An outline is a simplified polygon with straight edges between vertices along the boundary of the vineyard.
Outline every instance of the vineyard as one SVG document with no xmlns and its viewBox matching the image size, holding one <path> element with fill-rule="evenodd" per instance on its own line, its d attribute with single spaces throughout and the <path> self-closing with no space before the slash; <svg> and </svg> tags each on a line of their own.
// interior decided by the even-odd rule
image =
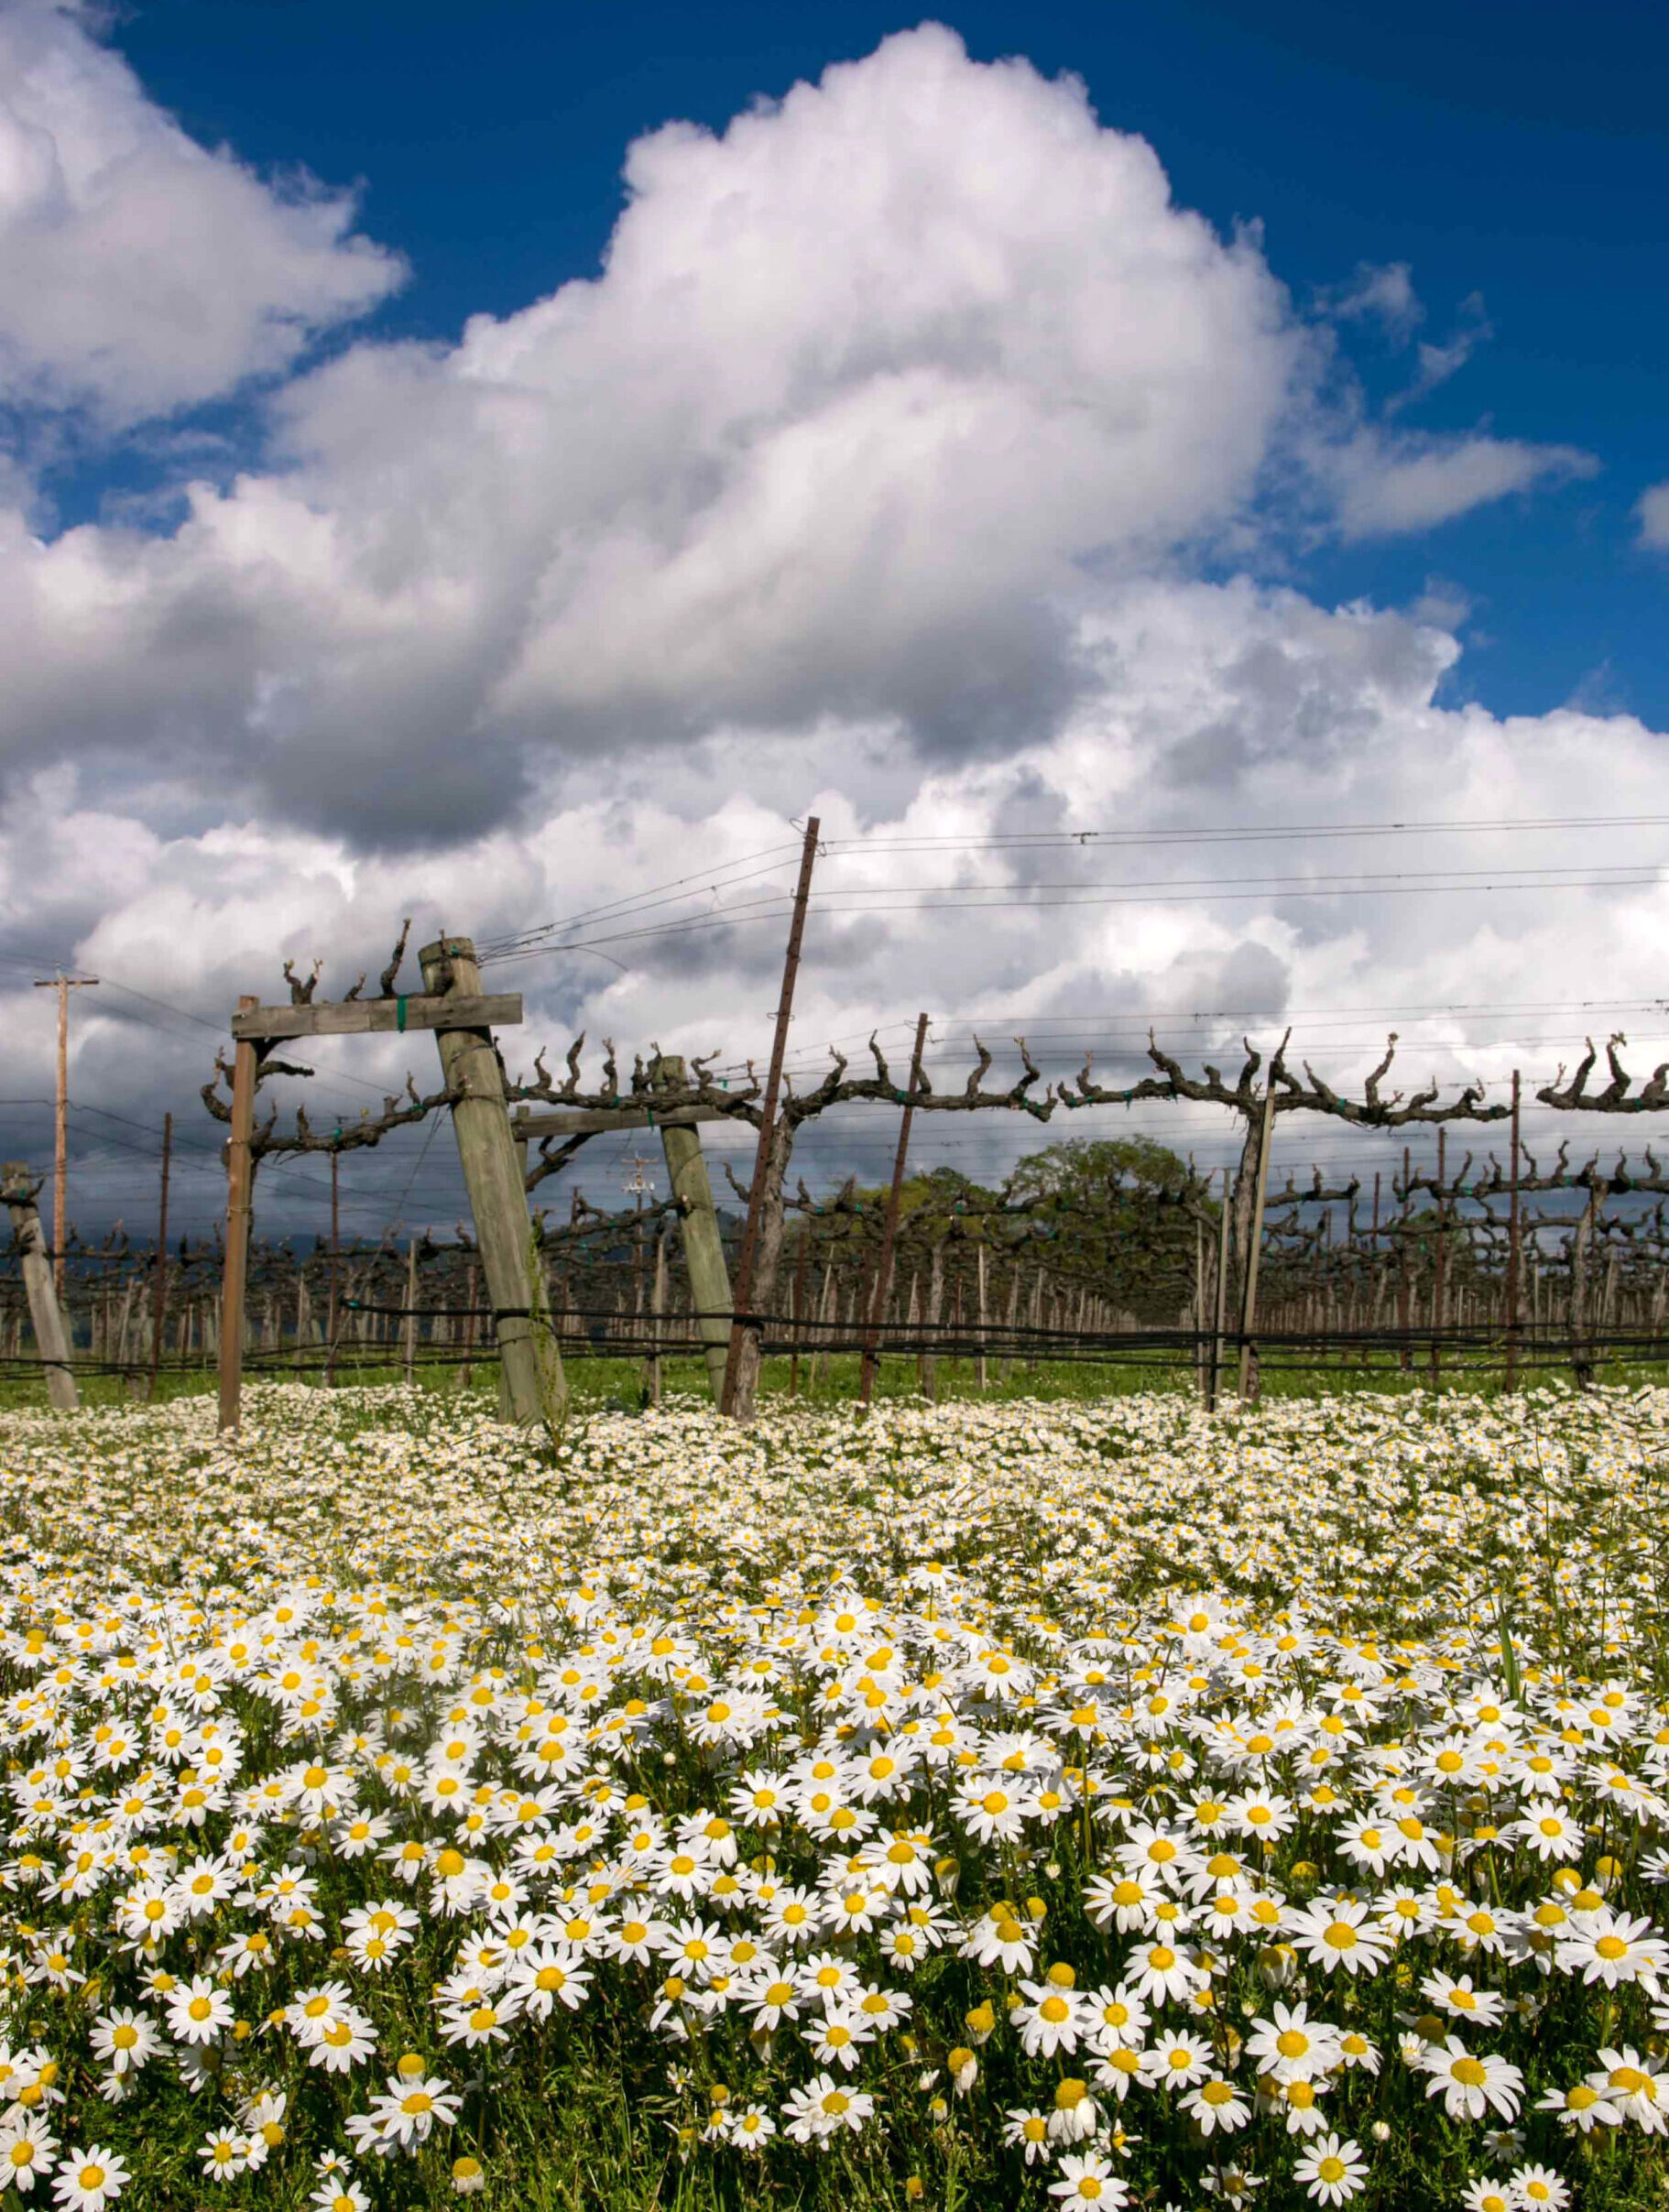
<svg viewBox="0 0 1669 2212">
<path fill-rule="evenodd" d="M 782 1362 L 789 1392 L 824 1389 L 856 1357 L 932 1399 L 946 1366 L 977 1389 L 1064 1361 L 1189 1385 L 1213 1401 L 1227 1384 L 1252 1392 L 1277 1376 L 1505 1379 L 1560 1368 L 1583 1384 L 1611 1363 L 1663 1357 L 1669 1287 L 1669 1178 L 1652 1151 L 1536 1159 L 1518 1136 L 1517 1111 L 1474 1095 L 1381 1095 L 1391 1053 L 1356 1101 L 1250 1049 L 1238 1081 L 1192 1076 L 1154 1044 L 1151 1077 L 1111 1093 L 1088 1079 L 1047 1085 L 1022 1041 L 1017 1080 L 987 1089 L 988 1051 L 959 1089 L 937 1093 L 917 1064 L 902 1087 L 878 1046 L 873 1076 L 855 1077 L 840 1057 L 821 1084 L 784 1094 L 768 1137 L 760 1203 L 726 1164 L 726 1204 L 716 1204 L 698 1136 L 702 1121 L 724 1120 L 758 1136 L 766 1125 L 758 1077 L 720 1089 L 703 1065 L 639 1058 L 624 1087 L 611 1045 L 599 1086 L 584 1084 L 581 1039 L 569 1051 L 567 1077 L 501 1084 L 529 1218 L 508 1238 L 533 1287 L 524 1297 L 558 1357 L 638 1365 L 652 1396 L 669 1362 L 704 1359 L 719 1393 L 749 1220 L 761 1215 L 766 1268 L 755 1276 L 746 1319 L 755 1357 Z M 251 1232 L 244 1262 L 242 1363 L 249 1371 L 325 1381 L 451 1373 L 463 1384 L 497 1358 L 494 1301 L 476 1226 L 347 1238 L 274 1241 Z M 222 1364 L 225 1235 L 144 1242 L 121 1232 L 53 1254 L 38 1228 L 35 1241 L 57 1271 L 66 1359 L 79 1378 L 149 1395 L 202 1378 Z M 998 1111 L 1036 1126 L 1101 1106 L 1204 1098 L 1239 1115 L 1247 1133 L 1238 1173 L 1207 1174 L 1152 1139 L 1063 1138 L 1029 1153 L 999 1182 L 984 1184 L 948 1166 L 909 1174 L 903 1141 L 912 1115 Z M 821 1114 L 852 1106 L 904 1108 L 894 1193 L 857 1183 L 787 1189 L 794 1135 Z M 1271 1187 L 1267 1160 L 1278 1115 L 1307 1113 L 1414 1138 L 1388 1173 L 1310 1175 Z M 572 1187 L 559 1214 L 539 1204 L 541 1187 L 599 1134 L 629 1128 L 660 1134 L 672 1195 L 660 1198 L 639 1171 L 636 1204 L 610 1208 Z M 287 1134 L 271 1116 L 249 1138 L 251 1162 L 316 1152 L 340 1157 L 450 1108 L 451 1090 L 422 1097 L 416 1088 L 344 1131 L 315 1132 L 303 1109 Z M 0 1264 L 0 1363 L 16 1382 L 42 1369 L 23 1257 L 35 1181 L 14 1170 L 13 1246 Z M 1556 1114 L 1652 1114 L 1662 1105 L 1663 1070 L 1635 1090 L 1611 1045 L 1607 1087 L 1588 1089 L 1596 1054 L 1536 1094 Z M 1508 1156 L 1448 1153 L 1454 1124 L 1505 1122 Z M 232 1111 L 211 1084 L 204 1101 L 224 1123 Z"/>
<path fill-rule="evenodd" d="M 1469 1181 L 1396 1176 L 1376 1222 L 1370 1193 L 1320 1183 L 1270 1193 L 1260 1249 L 1257 1339 L 1262 1363 L 1340 1370 L 1385 1357 L 1424 1375 L 1500 1363 L 1513 1342 L 1527 1364 L 1591 1368 L 1608 1357 L 1643 1357 L 1664 1345 L 1669 1251 L 1662 1172 L 1620 1160 L 1545 1176 L 1528 1167 L 1520 1187 L 1563 1202 L 1522 1210 L 1522 1291 L 1516 1318 L 1508 1302 L 1511 1252 L 1500 1170 Z M 883 1353 L 915 1360 L 929 1397 L 938 1358 L 971 1361 L 992 1375 L 1043 1357 L 1196 1368 L 1206 1353 L 1215 1302 L 1221 1202 L 1202 1183 L 1150 1184 L 1114 1166 L 1096 1188 L 1094 1142 L 1082 1158 L 1034 1156 L 1072 1172 L 1072 1193 L 982 1189 L 944 1172 L 906 1184 L 885 1311 L 874 1324 Z M 248 1368 L 346 1380 L 365 1368 L 467 1369 L 493 1352 L 477 1249 L 466 1228 L 447 1240 L 313 1242 L 311 1250 L 256 1239 L 250 1253 Z M 607 1212 L 574 1193 L 569 1221 L 539 1229 L 552 1324 L 564 1354 L 632 1361 L 701 1351 L 677 1201 Z M 158 1269 L 156 1249 L 118 1237 L 93 1249 L 70 1245 L 65 1308 L 82 1372 L 132 1378 L 201 1374 L 217 1364 L 221 1239 L 180 1240 Z M 886 1217 L 883 1194 L 849 1187 L 824 1200 L 788 1200 L 780 1305 L 765 1328 L 767 1354 L 798 1358 L 810 1382 L 815 1364 L 862 1349 Z M 37 1366 L 16 1251 L 0 1276 L 0 1348 L 14 1375 Z M 726 1257 L 733 1266 L 742 1216 L 720 1217 Z"/>
</svg>

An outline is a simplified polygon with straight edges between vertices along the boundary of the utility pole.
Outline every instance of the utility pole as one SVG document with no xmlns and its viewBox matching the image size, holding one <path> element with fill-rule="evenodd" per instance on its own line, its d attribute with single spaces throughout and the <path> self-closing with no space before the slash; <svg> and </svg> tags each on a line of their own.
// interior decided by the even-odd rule
<svg viewBox="0 0 1669 2212">
<path fill-rule="evenodd" d="M 53 1269 L 56 1293 L 61 1308 L 65 1293 L 65 1251 L 67 1226 L 67 1128 L 68 1013 L 70 989 L 97 986 L 98 977 L 68 977 L 60 971 L 54 978 L 36 981 L 34 987 L 56 990 L 58 997 L 54 1190 L 52 1234 Z"/>
<path fill-rule="evenodd" d="M 800 962 L 807 905 L 820 831 L 819 818 L 808 818 L 793 908 L 748 1205 L 734 1290 L 735 1312 L 731 1327 L 721 1407 L 725 1415 L 735 1416 L 740 1404 L 743 1418 L 752 1418 L 752 1368 L 758 1361 L 749 1357 L 749 1327 L 743 1319 L 751 1300 L 757 1246 L 774 1160 L 776 1115 L 795 983 Z"/>
</svg>

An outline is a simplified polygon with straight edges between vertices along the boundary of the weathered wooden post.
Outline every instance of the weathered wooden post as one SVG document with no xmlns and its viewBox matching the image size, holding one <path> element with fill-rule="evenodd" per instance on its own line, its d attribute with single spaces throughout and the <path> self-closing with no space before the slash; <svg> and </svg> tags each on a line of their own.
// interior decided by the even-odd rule
<svg viewBox="0 0 1669 2212">
<path fill-rule="evenodd" d="M 78 1411 L 79 1398 L 71 1361 L 71 1347 L 53 1283 L 53 1274 L 37 1204 L 39 1178 L 32 1177 L 26 1163 L 13 1162 L 0 1166 L 0 1197 L 7 1207 L 19 1255 L 31 1322 L 46 1380 L 49 1402 L 55 1411 Z"/>
<path fill-rule="evenodd" d="M 1402 1198 L 1398 1222 L 1398 1280 L 1397 1302 L 1398 1328 L 1401 1339 L 1399 1359 L 1402 1371 L 1413 1370 L 1413 1354 L 1409 1337 L 1411 1324 L 1410 1239 L 1412 1156 L 1411 1148 L 1404 1146 L 1403 1151 Z"/>
<path fill-rule="evenodd" d="M 152 1324 L 147 1395 L 147 1402 L 155 1401 L 164 1327 L 166 1299 L 169 1192 L 171 1158 L 172 1112 L 164 1116 L 159 1210 L 155 1278 L 152 1301 Z"/>
<path fill-rule="evenodd" d="M 802 1224 L 791 1295 L 792 1343 L 789 1392 L 791 1399 L 798 1397 L 802 1350 L 805 1336 L 805 1298 L 810 1241 L 809 1224 Z"/>
<path fill-rule="evenodd" d="M 504 1079 L 490 1028 L 436 1026 L 441 1063 L 453 1100 L 453 1123 L 493 1313 L 499 1355 L 501 1406 L 517 1423 L 544 1420 L 559 1411 L 567 1396 L 560 1353 L 544 1306 L 542 1277 L 532 1261 L 530 1220 L 506 1100 Z M 442 937 L 418 955 L 427 992 L 438 997 L 479 1000 L 482 986 L 472 939 Z"/>
<path fill-rule="evenodd" d="M 686 1265 L 694 1303 L 697 1332 L 701 1338 L 715 1404 L 722 1396 L 731 1333 L 733 1306 L 723 1239 L 698 1128 L 682 1121 L 660 1128 L 671 1194 L 681 1215 Z M 658 1083 L 666 1089 L 682 1090 L 687 1077 L 682 1057 L 661 1056 L 653 1071 Z"/>
<path fill-rule="evenodd" d="M 1224 1341 L 1227 1322 L 1231 1228 L 1233 1211 L 1230 1169 L 1226 1165 L 1223 1171 L 1223 1199 L 1219 1222 L 1214 1295 L 1208 1387 L 1206 1396 L 1206 1411 L 1215 1411 L 1223 1385 Z"/>
<path fill-rule="evenodd" d="M 648 1336 L 650 1348 L 647 1361 L 647 1382 L 650 1404 L 658 1408 L 661 1401 L 661 1371 L 660 1350 L 668 1283 L 667 1248 L 671 1229 L 670 1224 L 664 1224 L 657 1230 Z"/>
<path fill-rule="evenodd" d="M 1242 1313 L 1239 1396 L 1244 1402 L 1251 1396 L 1257 1292 L 1274 1106 L 1273 1081 L 1267 1084 L 1260 1121 L 1252 1216 L 1245 1261 L 1245 1280 Z"/>
<path fill-rule="evenodd" d="M 251 1152 L 257 1067 L 257 1044 L 250 1038 L 239 1038 L 235 1045 L 230 1132 L 226 1149 L 228 1194 L 218 1356 L 219 1376 L 219 1426 L 222 1431 L 235 1431 L 240 1424 L 244 1324 L 252 1200 L 253 1163 Z M 238 1012 L 246 1015 L 259 1007 L 257 997 L 240 996 Z"/>
<path fill-rule="evenodd" d="M 414 1387 L 419 1314 L 417 1310 L 419 1281 L 418 1258 L 419 1239 L 415 1234 L 409 1237 L 405 1286 L 405 1313 L 402 1319 L 404 1385 L 409 1390 Z"/>
<path fill-rule="evenodd" d="M 1590 1255 L 1600 1195 L 1598 1181 L 1589 1182 L 1587 1202 L 1571 1243 L 1570 1333 L 1573 1367 L 1578 1387 L 1585 1390 L 1592 1387 L 1596 1352 L 1590 1324 Z"/>
<path fill-rule="evenodd" d="M 878 1357 L 878 1342 L 891 1278 L 892 1255 L 901 1204 L 901 1195 L 915 1097 L 920 1089 L 922 1056 L 930 1018 L 925 1010 L 919 1015 L 892 1173 L 883 1226 L 872 1307 L 868 1313 L 860 1361 L 859 1391 L 860 1403 L 867 1408 L 871 1401 Z"/>
</svg>

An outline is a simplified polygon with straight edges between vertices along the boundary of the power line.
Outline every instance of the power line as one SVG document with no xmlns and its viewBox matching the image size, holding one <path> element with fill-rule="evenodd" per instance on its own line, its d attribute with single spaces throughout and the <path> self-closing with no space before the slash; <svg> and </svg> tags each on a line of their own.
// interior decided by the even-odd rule
<svg viewBox="0 0 1669 2212">
<path fill-rule="evenodd" d="M 747 881 L 773 872 L 782 863 L 771 859 L 776 854 L 798 854 L 802 840 L 796 839 L 786 845 L 774 845 L 711 869 L 684 876 L 624 897 L 579 910 L 575 914 L 485 943 L 477 948 L 479 964 L 506 956 L 513 950 L 528 946 L 536 938 L 577 926 L 583 921 L 673 903 L 678 896 L 689 896 L 682 887 L 697 882 L 715 889 L 723 880 Z M 762 860 L 773 861 L 771 866 L 755 868 L 751 864 Z"/>
<path fill-rule="evenodd" d="M 1423 820 L 1395 819 L 1375 823 L 1279 823 L 1258 826 L 1203 826 L 1193 829 L 1128 828 L 1015 832 L 983 838 L 937 837 L 921 832 L 824 841 L 831 856 L 863 850 L 967 851 L 1096 844 L 1117 846 L 1280 841 L 1284 839 L 1329 840 L 1383 834 L 1500 834 L 1664 826 L 1669 815 L 1639 814 L 1605 816 L 1491 817 Z"/>
<path fill-rule="evenodd" d="M 1311 879 L 1274 879 L 1261 890 L 1174 891 L 1159 885 L 1113 895 L 1032 899 L 1011 895 L 1016 887 L 990 887 L 1009 896 L 902 899 L 882 905 L 842 904 L 837 900 L 865 896 L 858 891 L 813 898 L 813 906 L 823 916 L 1020 910 L 1052 912 L 1075 908 L 1184 903 L 1199 906 L 1309 898 L 1338 899 L 1347 888 L 1363 897 L 1432 897 L 1448 894 L 1490 895 L 1517 891 L 1550 892 L 1592 888 L 1658 888 L 1661 865 L 1642 863 L 1637 870 L 1558 882 L 1527 875 L 1522 881 L 1430 881 L 1407 879 L 1336 878 L 1322 888 Z M 496 956 L 498 963 L 700 934 L 764 921 L 780 921 L 788 908 L 783 899 L 751 902 L 715 914 L 603 934 L 569 943 L 527 947 Z"/>
</svg>

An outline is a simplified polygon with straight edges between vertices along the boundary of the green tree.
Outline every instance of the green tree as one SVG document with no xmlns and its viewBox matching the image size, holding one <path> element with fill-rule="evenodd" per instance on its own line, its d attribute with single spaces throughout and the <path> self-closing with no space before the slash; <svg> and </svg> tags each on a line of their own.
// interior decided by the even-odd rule
<svg viewBox="0 0 1669 2212">
<path fill-rule="evenodd" d="M 1191 1279 L 1195 1232 L 1194 1216 L 1169 1197 L 1191 1182 L 1191 1171 L 1178 1154 L 1144 1138 L 1099 1139 L 1063 1139 L 1020 1160 L 1007 1183 L 1008 1201 L 1031 1206 L 1041 1239 L 1040 1251 L 1058 1271 L 1087 1280 L 1104 1295 L 1148 1318 L 1173 1321 Z"/>
<path fill-rule="evenodd" d="M 1176 1189 L 1189 1180 L 1189 1168 L 1177 1153 L 1151 1139 L 1137 1137 L 1115 1139 L 1074 1138 L 1059 1140 L 1020 1160 L 1008 1182 L 1011 1195 L 1020 1201 L 1062 1198 L 1076 1205 L 1102 1208 L 1123 1185 L 1133 1184 L 1151 1193 Z"/>
</svg>

